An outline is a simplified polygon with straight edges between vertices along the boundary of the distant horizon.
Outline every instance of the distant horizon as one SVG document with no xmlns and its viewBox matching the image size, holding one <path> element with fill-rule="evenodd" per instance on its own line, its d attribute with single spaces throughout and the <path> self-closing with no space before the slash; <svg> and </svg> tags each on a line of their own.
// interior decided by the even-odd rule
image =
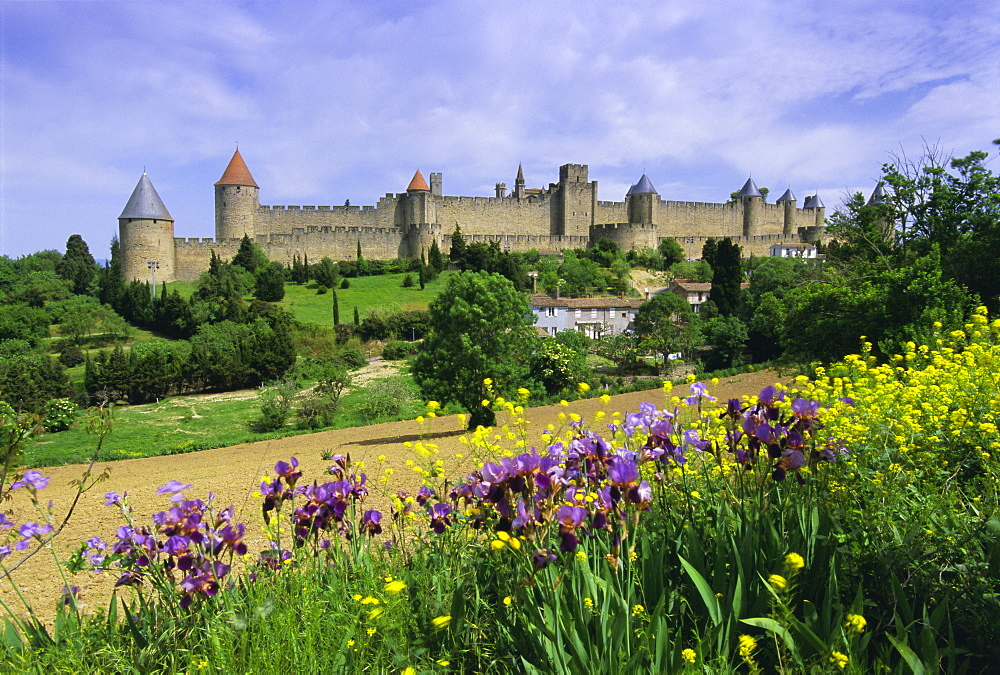
<svg viewBox="0 0 1000 675">
<path fill-rule="evenodd" d="M 79 233 L 102 258 L 117 228 L 117 218 L 144 169 L 175 221 L 175 237 L 214 237 L 214 182 L 220 178 L 237 144 L 261 190 L 261 203 L 277 205 L 373 205 L 387 192 L 403 192 L 415 170 L 443 173 L 447 195 L 493 196 L 496 181 L 511 187 L 520 163 L 529 188 L 556 182 L 561 163 L 587 163 L 602 199 L 619 201 L 644 172 L 664 200 L 723 202 L 750 177 L 776 195 L 791 187 L 799 201 L 817 192 L 830 213 L 854 191 L 869 194 L 894 152 L 917 158 L 926 144 L 954 156 L 989 150 L 988 167 L 995 171 L 992 142 L 1000 130 L 1000 18 L 987 0 L 951 4 L 844 0 L 826 12 L 792 0 L 676 6 L 648 0 L 617 6 L 585 0 L 490 5 L 444 0 L 405 6 L 337 1 L 322 3 L 21 3 L 0 1 L 0 149 L 0 253 L 13 257 L 63 245 L 70 234 Z"/>
</svg>

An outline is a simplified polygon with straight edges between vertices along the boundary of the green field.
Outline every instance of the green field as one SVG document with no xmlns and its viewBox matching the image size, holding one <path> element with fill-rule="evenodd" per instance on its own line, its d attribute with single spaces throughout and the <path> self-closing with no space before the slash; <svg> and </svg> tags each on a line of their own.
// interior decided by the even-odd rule
<svg viewBox="0 0 1000 675">
<path fill-rule="evenodd" d="M 260 401 L 255 390 L 241 390 L 211 395 L 174 396 L 152 404 L 119 407 L 114 410 L 112 432 L 105 439 L 99 459 L 108 461 L 176 454 L 314 432 L 296 428 L 294 414 L 283 429 L 260 434 L 250 428 L 251 420 L 260 415 Z M 88 425 L 82 414 L 77 424 L 69 430 L 44 435 L 24 448 L 24 463 L 30 467 L 52 466 L 90 461 L 99 438 L 87 432 Z M 424 410 L 409 375 L 403 375 L 402 379 L 409 384 L 412 396 L 403 401 L 400 415 L 372 415 L 365 406 L 370 399 L 374 382 L 348 390 L 341 400 L 341 408 L 329 429 L 356 427 L 379 422 L 413 418 Z"/>
<path fill-rule="evenodd" d="M 445 272 L 421 290 L 417 284 L 417 274 L 409 273 L 416 285 L 408 288 L 402 287 L 405 273 L 375 276 L 360 277 L 349 279 L 350 289 L 337 289 L 341 323 L 353 322 L 353 311 L 356 306 L 362 318 L 374 311 L 390 312 L 427 309 L 430 301 L 444 288 L 448 276 L 456 272 Z M 328 325 L 332 323 L 332 293 L 318 294 L 316 285 L 314 281 L 307 286 L 285 283 L 285 298 L 277 304 L 289 311 L 298 321 Z M 167 285 L 169 291 L 177 290 L 183 297 L 189 297 L 195 290 L 195 282 L 174 282 Z"/>
</svg>

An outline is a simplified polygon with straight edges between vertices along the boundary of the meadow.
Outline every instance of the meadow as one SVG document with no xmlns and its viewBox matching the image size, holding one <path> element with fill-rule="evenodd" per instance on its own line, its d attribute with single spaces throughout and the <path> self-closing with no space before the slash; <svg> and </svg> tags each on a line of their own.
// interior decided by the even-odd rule
<svg viewBox="0 0 1000 675">
<path fill-rule="evenodd" d="M 980 308 L 962 331 L 930 330 L 931 338 L 879 365 L 865 350 L 795 382 L 728 400 L 713 400 L 713 383 L 693 382 L 684 394 L 631 410 L 600 409 L 584 418 L 569 402 L 544 425 L 528 425 L 523 390 L 514 401 L 494 395 L 501 425 L 461 436 L 465 457 L 478 468 L 459 472 L 440 457 L 439 405 L 429 401 L 417 421 L 420 434 L 407 442 L 420 485 L 394 495 L 389 475 L 367 475 L 346 455 L 334 454 L 322 476 L 293 457 L 278 461 L 261 481 L 256 496 L 265 521 L 237 522 L 234 513 L 183 482 L 183 461 L 160 489 L 166 510 L 147 521 L 121 493 L 106 494 L 108 509 L 121 512 L 122 530 L 98 533 L 83 543 L 70 568 L 103 570 L 122 581 L 115 603 L 81 612 L 77 592 L 69 587 L 55 621 L 45 623 L 8 604 L 5 668 L 126 672 L 272 672 L 285 671 L 462 672 L 986 672 L 997 661 L 999 531 L 997 478 L 1000 323 Z M 38 504 L 40 521 L 11 523 L 9 545 L 16 550 L 46 545 L 46 478 L 30 471 L 12 485 L 19 500 Z M 245 544 L 259 526 L 272 543 L 260 553 Z M 365 502 L 384 483 L 388 505 L 376 511 Z"/>
</svg>

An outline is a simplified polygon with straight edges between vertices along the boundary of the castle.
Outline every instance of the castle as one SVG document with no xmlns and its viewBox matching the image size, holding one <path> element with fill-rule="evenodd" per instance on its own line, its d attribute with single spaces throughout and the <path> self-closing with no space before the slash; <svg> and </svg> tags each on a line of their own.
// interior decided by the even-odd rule
<svg viewBox="0 0 1000 675">
<path fill-rule="evenodd" d="M 724 203 L 664 201 L 645 174 L 628 191 L 623 202 L 598 200 L 598 181 L 589 181 L 587 164 L 565 164 L 559 168 L 559 181 L 544 188 L 527 188 L 520 166 L 511 192 L 500 182 L 493 197 L 444 196 L 441 173 L 431 173 L 429 186 L 418 169 L 404 193 L 388 193 L 373 206 L 283 206 L 259 204 L 259 187 L 237 149 L 215 188 L 215 238 L 174 238 L 174 221 L 144 172 L 118 220 L 124 278 L 146 280 L 155 262 L 157 281 L 194 280 L 207 269 L 212 251 L 226 259 L 235 255 L 242 237 L 247 234 L 273 260 L 290 264 L 295 254 L 317 261 L 326 255 L 334 260 L 354 259 L 359 241 L 366 259 L 418 257 L 436 241 L 443 252 L 449 252 L 451 234 L 458 226 L 468 243 L 498 241 L 505 250 L 526 251 L 532 249 L 548 251 L 585 247 L 607 237 L 624 250 L 655 246 L 664 238 L 675 238 L 691 259 L 700 257 L 703 243 L 708 237 L 730 237 L 743 247 L 744 255 L 767 255 L 771 245 L 819 241 L 824 228 L 825 208 L 818 196 L 807 197 L 800 209 L 790 188 L 773 205 L 766 202 L 751 178 L 734 199 Z"/>
</svg>

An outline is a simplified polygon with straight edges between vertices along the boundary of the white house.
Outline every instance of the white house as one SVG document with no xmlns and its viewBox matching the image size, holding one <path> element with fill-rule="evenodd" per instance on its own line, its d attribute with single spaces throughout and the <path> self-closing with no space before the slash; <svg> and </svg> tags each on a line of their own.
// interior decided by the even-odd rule
<svg viewBox="0 0 1000 675">
<path fill-rule="evenodd" d="M 530 308 L 536 319 L 536 326 L 550 335 L 566 330 L 580 330 L 595 339 L 606 334 L 622 332 L 628 328 L 635 316 L 637 308 L 643 303 L 641 299 L 607 298 L 554 298 L 547 296 L 533 296 L 530 301 Z"/>
<path fill-rule="evenodd" d="M 817 259 L 817 250 L 815 245 L 802 243 L 787 243 L 783 244 L 775 244 L 770 247 L 770 257 L 791 257 L 805 259 Z"/>
</svg>

